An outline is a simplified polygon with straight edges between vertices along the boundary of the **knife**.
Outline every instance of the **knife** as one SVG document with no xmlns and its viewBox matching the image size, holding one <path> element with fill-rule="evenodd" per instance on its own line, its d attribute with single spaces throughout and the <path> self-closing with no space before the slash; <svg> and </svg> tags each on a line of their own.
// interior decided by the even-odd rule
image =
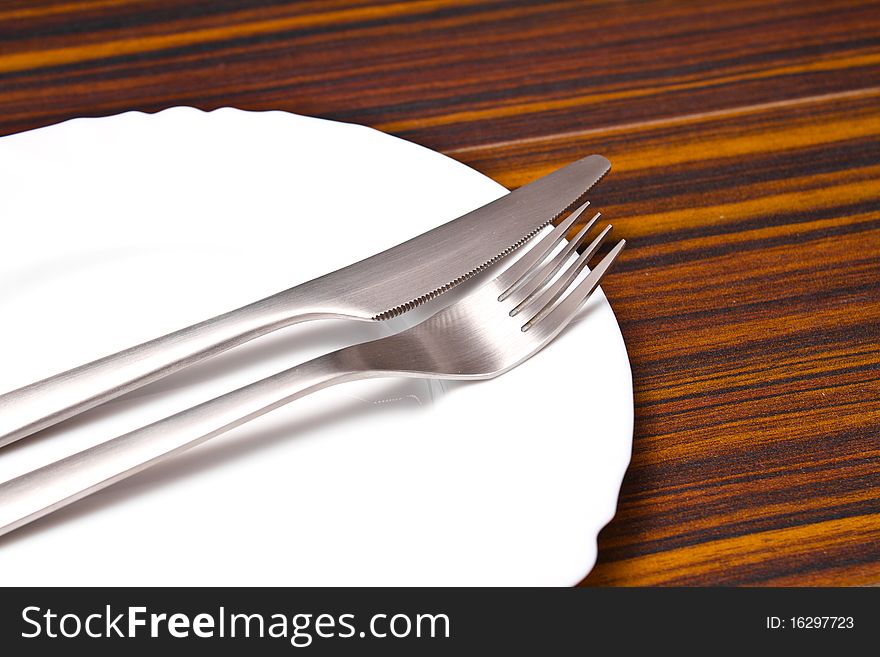
<svg viewBox="0 0 880 657">
<path fill-rule="evenodd" d="M 568 165 L 441 226 L 366 259 L 245 306 L 106 357 L 0 395 L 0 447 L 234 347 L 278 329 L 304 321 L 329 318 L 344 318 L 362 321 L 382 321 L 407 312 L 477 274 L 518 248 L 538 231 L 580 202 L 588 190 L 608 172 L 611 163 L 600 155 L 591 155 Z"/>
</svg>

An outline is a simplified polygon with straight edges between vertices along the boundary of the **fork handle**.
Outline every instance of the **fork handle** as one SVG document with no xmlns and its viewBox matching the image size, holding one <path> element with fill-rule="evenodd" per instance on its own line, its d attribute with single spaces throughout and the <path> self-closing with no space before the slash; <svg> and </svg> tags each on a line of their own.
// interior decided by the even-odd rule
<svg viewBox="0 0 880 657">
<path fill-rule="evenodd" d="M 183 411 L 131 432 L 107 441 L 0 484 L 0 536 L 137 473 L 182 451 L 232 429 L 294 400 L 321 389 L 343 382 L 381 374 L 345 366 L 344 349 L 322 356 Z"/>
<path fill-rule="evenodd" d="M 203 360 L 277 329 L 299 322 L 329 316 L 318 312 L 299 301 L 302 297 L 297 288 L 292 288 L 238 309 L 34 383 L 0 396 L 0 447 L 20 439 Z"/>
</svg>

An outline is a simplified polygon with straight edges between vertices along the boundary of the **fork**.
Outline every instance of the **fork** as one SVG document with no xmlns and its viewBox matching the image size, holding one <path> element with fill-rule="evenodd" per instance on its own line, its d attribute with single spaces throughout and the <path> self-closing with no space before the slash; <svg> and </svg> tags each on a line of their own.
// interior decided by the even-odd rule
<svg viewBox="0 0 880 657">
<path fill-rule="evenodd" d="M 417 325 L 396 334 L 331 352 L 0 484 L 0 536 L 164 460 L 301 397 L 330 386 L 359 379 L 394 376 L 451 379 L 489 379 L 503 374 L 537 353 L 565 328 L 600 282 L 626 243 L 622 239 L 590 270 L 587 266 L 611 230 L 609 224 L 578 254 L 601 213 L 597 213 L 567 242 L 565 237 L 588 206 L 587 202 L 545 235 L 496 278 Z"/>
</svg>

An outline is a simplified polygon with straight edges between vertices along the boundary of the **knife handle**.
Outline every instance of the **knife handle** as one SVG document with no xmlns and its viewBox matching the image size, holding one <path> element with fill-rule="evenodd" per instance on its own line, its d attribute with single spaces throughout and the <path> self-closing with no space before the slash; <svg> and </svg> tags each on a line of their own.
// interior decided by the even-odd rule
<svg viewBox="0 0 880 657">
<path fill-rule="evenodd" d="M 4 446 L 201 361 L 275 330 L 298 322 L 334 316 L 317 310 L 302 300 L 305 295 L 292 288 L 243 307 L 20 388 L 0 396 L 0 447 Z"/>
</svg>

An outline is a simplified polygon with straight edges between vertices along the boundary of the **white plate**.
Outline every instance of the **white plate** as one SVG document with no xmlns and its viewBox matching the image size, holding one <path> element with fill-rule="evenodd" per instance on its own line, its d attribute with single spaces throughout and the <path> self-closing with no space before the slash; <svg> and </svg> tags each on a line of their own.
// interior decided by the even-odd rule
<svg viewBox="0 0 880 657">
<path fill-rule="evenodd" d="M 613 312 L 600 290 L 576 324 L 536 358 L 497 380 L 473 384 L 381 379 L 335 387 L 290 405 L 0 540 L 0 585 L 570 585 L 581 579 L 594 564 L 596 534 L 614 513 L 619 486 L 630 457 L 633 407 L 629 362 Z M 363 127 L 274 112 L 176 108 L 151 115 L 133 112 L 103 119 L 79 119 L 0 140 L 0 392 L 10 389 L 219 313 L 366 257 L 502 195 L 502 186 L 441 154 Z M 1 481 L 344 344 L 382 334 L 399 326 L 315 322 L 283 330 L 1 451 Z"/>
</svg>

